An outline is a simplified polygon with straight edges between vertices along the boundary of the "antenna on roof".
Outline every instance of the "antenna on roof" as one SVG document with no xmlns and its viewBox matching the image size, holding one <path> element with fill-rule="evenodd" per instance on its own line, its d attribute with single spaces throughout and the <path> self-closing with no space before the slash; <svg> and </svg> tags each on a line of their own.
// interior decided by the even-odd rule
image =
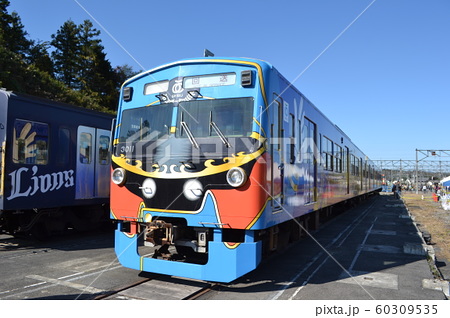
<svg viewBox="0 0 450 318">
<path fill-rule="evenodd" d="M 213 57 L 214 55 L 214 53 L 213 53 L 207 49 L 204 49 L 204 57 Z"/>
</svg>

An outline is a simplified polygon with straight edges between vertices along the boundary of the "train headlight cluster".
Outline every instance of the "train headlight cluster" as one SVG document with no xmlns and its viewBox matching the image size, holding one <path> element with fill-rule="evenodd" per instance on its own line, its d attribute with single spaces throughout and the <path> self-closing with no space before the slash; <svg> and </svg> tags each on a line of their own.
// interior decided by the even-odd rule
<svg viewBox="0 0 450 318">
<path fill-rule="evenodd" d="M 243 185 L 247 180 L 247 176 L 245 172 L 242 168 L 238 167 L 234 167 L 229 170 L 226 176 L 227 181 L 231 186 L 235 187 L 239 187 Z"/>
<path fill-rule="evenodd" d="M 118 185 L 122 185 L 125 183 L 126 179 L 126 174 L 125 169 L 121 168 L 116 168 L 112 173 L 111 179 L 113 180 L 111 181 Z"/>
</svg>

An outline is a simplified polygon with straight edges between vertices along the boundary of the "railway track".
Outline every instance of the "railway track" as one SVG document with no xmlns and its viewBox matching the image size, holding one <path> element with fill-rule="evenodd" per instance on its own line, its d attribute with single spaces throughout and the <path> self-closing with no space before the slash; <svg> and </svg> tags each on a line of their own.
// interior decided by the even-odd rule
<svg viewBox="0 0 450 318">
<path fill-rule="evenodd" d="M 171 277 L 155 277 L 151 278 L 145 278 L 130 284 L 94 297 L 94 300 L 194 300 L 203 295 L 211 291 L 218 284 L 192 280 L 179 279 Z"/>
</svg>

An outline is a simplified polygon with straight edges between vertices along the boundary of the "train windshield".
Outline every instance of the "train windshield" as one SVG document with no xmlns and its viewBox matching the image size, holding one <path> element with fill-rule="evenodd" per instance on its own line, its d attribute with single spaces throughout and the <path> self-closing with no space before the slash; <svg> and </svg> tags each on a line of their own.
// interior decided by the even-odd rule
<svg viewBox="0 0 450 318">
<path fill-rule="evenodd" d="M 250 136 L 252 128 L 252 124 L 253 98 L 239 98 L 237 99 L 198 100 L 179 103 L 176 137 L 184 138 L 189 137 L 189 129 L 195 138 L 208 137 L 243 137 Z"/>
<path fill-rule="evenodd" d="M 120 129 L 119 143 L 123 143 L 124 142 L 133 144 L 133 143 L 145 141 L 147 142 L 156 140 L 162 138 L 170 132 L 171 123 L 175 105 L 171 103 L 169 104 L 164 104 L 156 106 L 149 106 L 127 110 L 123 112 Z"/>
<path fill-rule="evenodd" d="M 236 153 L 236 145 L 242 152 L 249 149 L 240 149 L 245 142 L 241 139 L 248 139 L 252 133 L 253 107 L 254 102 L 253 98 L 235 98 L 227 99 L 196 100 L 162 104 L 126 110 L 122 114 L 119 136 L 119 143 L 116 149 L 116 155 L 123 155 L 128 158 L 141 159 L 156 161 L 162 157 L 190 159 L 194 157 L 222 157 L 229 152 Z"/>
</svg>

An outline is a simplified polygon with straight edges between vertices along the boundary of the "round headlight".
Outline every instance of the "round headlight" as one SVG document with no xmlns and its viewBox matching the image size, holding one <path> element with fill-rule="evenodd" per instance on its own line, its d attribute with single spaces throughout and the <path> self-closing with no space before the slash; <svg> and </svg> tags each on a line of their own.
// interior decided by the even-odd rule
<svg viewBox="0 0 450 318">
<path fill-rule="evenodd" d="M 183 193 L 186 198 L 191 201 L 194 201 L 199 199 L 202 198 L 203 192 L 203 187 L 200 181 L 199 181 L 195 179 L 191 179 L 193 180 L 189 180 L 184 184 L 183 189 Z"/>
<path fill-rule="evenodd" d="M 245 172 L 242 168 L 238 167 L 234 167 L 229 170 L 226 177 L 229 184 L 234 187 L 239 187 L 243 185 L 247 180 L 247 176 Z"/>
<path fill-rule="evenodd" d="M 156 193 L 156 184 L 154 180 L 150 178 L 146 178 L 148 179 L 145 179 L 141 187 L 139 188 L 142 190 L 143 196 L 147 198 L 148 199 L 150 199 L 154 197 Z"/>
<path fill-rule="evenodd" d="M 126 173 L 124 169 L 122 168 L 116 168 L 112 173 L 111 180 L 112 178 L 112 182 L 118 185 L 122 185 L 125 183 L 126 177 Z"/>
</svg>

